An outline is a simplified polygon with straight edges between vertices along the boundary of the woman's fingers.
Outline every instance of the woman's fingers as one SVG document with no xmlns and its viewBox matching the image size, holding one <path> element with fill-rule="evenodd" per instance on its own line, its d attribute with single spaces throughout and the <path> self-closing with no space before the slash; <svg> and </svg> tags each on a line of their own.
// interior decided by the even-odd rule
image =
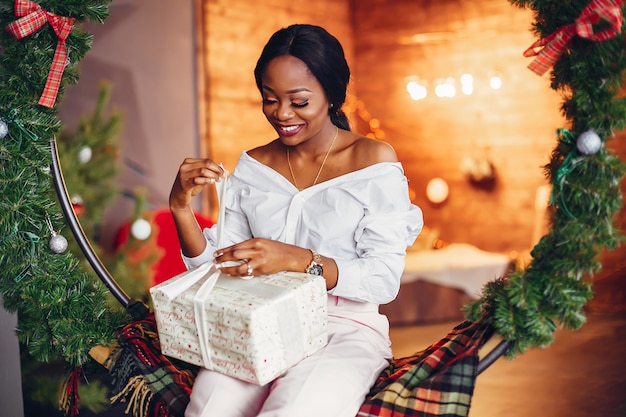
<svg viewBox="0 0 626 417">
<path fill-rule="evenodd" d="M 203 158 L 186 158 L 180 166 L 170 194 L 170 206 L 177 208 L 185 208 L 190 202 L 191 198 L 197 195 L 203 190 L 206 185 L 214 183 L 225 176 L 225 171 L 221 166 L 209 159 Z"/>
<path fill-rule="evenodd" d="M 186 158 L 180 168 L 179 173 L 181 180 L 188 181 L 191 186 L 204 185 L 219 181 L 224 177 L 225 173 L 224 169 L 210 159 Z"/>
<path fill-rule="evenodd" d="M 232 276 L 245 277 L 252 277 L 254 274 L 254 267 L 251 260 L 246 259 L 238 261 L 227 261 L 219 263 L 215 262 L 217 267 L 222 273 Z"/>
<path fill-rule="evenodd" d="M 222 272 L 229 275 L 242 277 L 246 276 L 261 275 L 261 269 L 264 263 L 263 258 L 263 252 L 258 250 L 256 246 L 255 239 L 251 239 L 242 243 L 218 250 L 214 255 L 216 264 Z"/>
</svg>

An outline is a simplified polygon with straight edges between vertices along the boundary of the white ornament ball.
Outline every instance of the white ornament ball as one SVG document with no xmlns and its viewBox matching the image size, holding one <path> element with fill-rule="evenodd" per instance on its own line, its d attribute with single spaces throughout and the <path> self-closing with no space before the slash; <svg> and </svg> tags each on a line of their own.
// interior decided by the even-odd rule
<svg viewBox="0 0 626 417">
<path fill-rule="evenodd" d="M 86 163 L 90 161 L 93 153 L 92 150 L 89 146 L 85 145 L 79 150 L 78 154 L 78 158 L 81 163 Z"/>
<path fill-rule="evenodd" d="M 75 205 L 82 205 L 84 204 L 84 200 L 83 199 L 80 195 L 76 194 L 74 194 L 71 198 L 71 203 Z"/>
<path fill-rule="evenodd" d="M 580 153 L 584 155 L 594 155 L 600 150 L 602 146 L 602 142 L 599 136 L 594 130 L 589 130 L 584 132 L 578 137 L 576 142 L 576 146 Z"/>
<path fill-rule="evenodd" d="M 67 250 L 68 246 L 68 242 L 64 236 L 54 233 L 51 237 L 49 241 L 49 247 L 54 253 L 59 254 L 63 253 Z"/>
<path fill-rule="evenodd" d="M 3 139 L 7 135 L 9 130 L 8 127 L 7 123 L 0 119 L 0 139 Z"/>
<path fill-rule="evenodd" d="M 151 234 L 151 227 L 150 223 L 146 220 L 140 218 L 133 222 L 131 226 L 131 233 L 133 237 L 139 240 L 144 240 L 148 238 Z"/>
</svg>

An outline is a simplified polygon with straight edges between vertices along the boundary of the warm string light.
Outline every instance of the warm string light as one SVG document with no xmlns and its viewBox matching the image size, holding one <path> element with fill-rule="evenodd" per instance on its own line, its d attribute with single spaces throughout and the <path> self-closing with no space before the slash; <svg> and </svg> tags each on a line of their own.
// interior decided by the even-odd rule
<svg viewBox="0 0 626 417">
<path fill-rule="evenodd" d="M 342 108 L 346 115 L 349 116 L 355 115 L 368 125 L 369 131 L 365 136 L 380 140 L 384 139 L 385 133 L 381 127 L 381 124 L 379 119 L 373 117 L 365 107 L 364 102 L 356 98 L 354 95 L 348 94 L 345 102 Z"/>
<path fill-rule="evenodd" d="M 406 78 L 406 88 L 409 95 L 413 100 L 417 101 L 422 100 L 427 98 L 429 94 L 429 90 L 432 84 L 434 96 L 441 98 L 454 98 L 460 93 L 467 96 L 471 95 L 476 91 L 475 78 L 472 74 L 464 73 L 457 80 L 453 77 L 439 78 L 434 79 L 432 82 L 414 75 Z M 488 81 L 489 87 L 493 90 L 498 90 L 502 88 L 502 78 L 497 75 L 491 75 Z"/>
</svg>

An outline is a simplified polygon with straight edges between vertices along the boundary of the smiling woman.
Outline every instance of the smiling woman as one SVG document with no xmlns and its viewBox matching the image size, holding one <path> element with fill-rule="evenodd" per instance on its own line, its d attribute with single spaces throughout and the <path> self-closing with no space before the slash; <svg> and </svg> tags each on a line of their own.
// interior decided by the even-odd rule
<svg viewBox="0 0 626 417">
<path fill-rule="evenodd" d="M 391 301 L 397 295 L 406 247 L 413 243 L 423 224 L 421 210 L 410 202 L 406 178 L 392 148 L 386 144 L 352 132 L 342 108 L 346 96 L 350 73 L 341 44 L 322 27 L 308 24 L 294 24 L 278 30 L 270 37 L 257 62 L 255 76 L 263 104 L 263 113 L 279 137 L 243 153 L 228 180 L 229 188 L 219 202 L 225 209 L 222 227 L 200 230 L 190 210 L 190 201 L 212 180 L 219 181 L 225 173 L 212 159 L 186 159 L 181 166 L 170 194 L 170 208 L 175 219 L 185 261 L 190 269 L 212 261 L 220 265 L 234 262 L 234 266 L 219 267 L 221 273 L 236 277 L 278 274 L 282 271 L 304 272 L 324 277 L 328 297 L 328 343 L 318 351 L 304 358 L 267 384 L 260 386 L 220 372 L 208 365 L 200 370 L 192 390 L 187 416 L 226 415 L 235 417 L 281 415 L 317 416 L 327 414 L 347 417 L 356 414 L 366 395 L 391 356 L 387 319 L 378 312 L 378 305 Z M 233 395 L 240 399 L 236 407 L 230 399 Z"/>
</svg>

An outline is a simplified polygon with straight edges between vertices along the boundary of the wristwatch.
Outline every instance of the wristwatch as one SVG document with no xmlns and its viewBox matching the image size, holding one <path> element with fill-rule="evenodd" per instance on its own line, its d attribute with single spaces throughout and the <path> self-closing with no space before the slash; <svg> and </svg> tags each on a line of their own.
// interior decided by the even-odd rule
<svg viewBox="0 0 626 417">
<path fill-rule="evenodd" d="M 312 250 L 310 250 L 312 254 L 312 260 L 311 262 L 305 270 L 305 272 L 309 274 L 321 276 L 323 273 L 323 266 L 321 256 L 316 252 Z"/>
</svg>

